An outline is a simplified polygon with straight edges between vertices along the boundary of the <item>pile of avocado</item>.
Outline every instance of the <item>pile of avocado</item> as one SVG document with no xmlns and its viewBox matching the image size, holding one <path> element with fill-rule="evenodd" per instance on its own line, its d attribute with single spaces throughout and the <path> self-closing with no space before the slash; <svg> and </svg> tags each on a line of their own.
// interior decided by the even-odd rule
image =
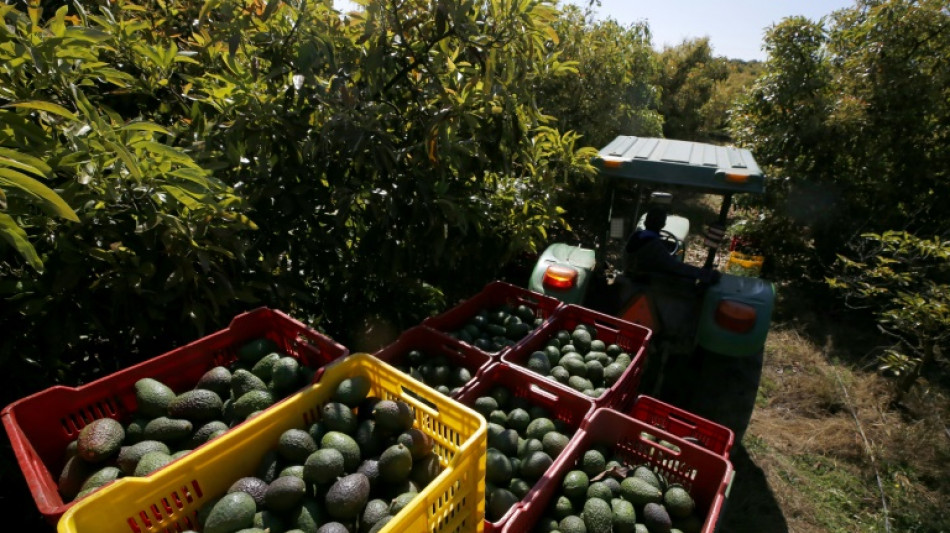
<svg viewBox="0 0 950 533">
<path fill-rule="evenodd" d="M 407 403 L 368 396 L 371 385 L 365 376 L 355 376 L 342 381 L 326 404 L 320 408 L 321 418 L 307 429 L 288 429 L 279 438 L 276 448 L 265 453 L 254 475 L 236 480 L 224 495 L 208 502 L 197 513 L 198 525 L 204 533 L 281 533 L 359 533 L 379 531 L 416 497 L 442 470 L 432 437 L 414 426 L 415 414 Z"/>
<path fill-rule="evenodd" d="M 427 354 L 417 349 L 412 349 L 407 352 L 401 360 L 396 361 L 394 365 L 397 369 L 431 387 L 446 396 L 455 396 L 473 377 L 471 371 L 464 366 L 454 365 L 449 358 L 439 355 Z"/>
<path fill-rule="evenodd" d="M 66 462 L 58 482 L 59 493 L 66 502 L 81 498 L 119 477 L 128 476 L 144 476 L 164 466 L 304 386 L 312 380 L 314 370 L 301 365 L 296 359 L 281 352 L 272 340 L 260 338 L 241 345 L 236 351 L 237 359 L 230 367 L 218 366 L 207 371 L 199 380 L 194 389 L 177 394 L 168 386 L 152 378 L 139 379 L 134 385 L 137 406 L 131 421 L 125 425 L 111 418 L 98 419 L 85 426 L 66 449 Z"/>
<path fill-rule="evenodd" d="M 617 344 L 606 344 L 597 337 L 597 329 L 589 324 L 580 323 L 571 331 L 564 329 L 548 340 L 545 347 L 530 354 L 524 364 L 528 369 L 561 383 L 589 397 L 598 398 L 621 377 L 632 361 L 632 357 Z"/>
<path fill-rule="evenodd" d="M 535 312 L 528 305 L 522 304 L 513 307 L 507 303 L 498 306 L 483 310 L 464 323 L 459 329 L 449 332 L 450 335 L 485 352 L 496 353 L 507 347 L 512 346 L 540 326 L 544 322 L 543 318 L 535 316 Z"/>
<path fill-rule="evenodd" d="M 496 522 L 503 518 L 510 508 L 522 500 L 548 469 L 569 443 L 573 430 L 562 421 L 554 418 L 545 408 L 530 403 L 527 399 L 517 396 L 512 396 L 508 389 L 498 386 L 493 388 L 487 396 L 478 397 L 472 407 L 488 420 L 486 462 L 486 519 L 490 522 Z"/>
<path fill-rule="evenodd" d="M 566 473 L 561 482 L 560 490 L 554 494 L 544 516 L 538 522 L 533 531 L 548 533 L 700 533 L 704 520 L 696 513 L 696 505 L 690 493 L 681 485 L 667 482 L 663 474 L 648 464 L 631 466 L 605 446 L 595 446 L 585 451 L 572 471 Z"/>
</svg>

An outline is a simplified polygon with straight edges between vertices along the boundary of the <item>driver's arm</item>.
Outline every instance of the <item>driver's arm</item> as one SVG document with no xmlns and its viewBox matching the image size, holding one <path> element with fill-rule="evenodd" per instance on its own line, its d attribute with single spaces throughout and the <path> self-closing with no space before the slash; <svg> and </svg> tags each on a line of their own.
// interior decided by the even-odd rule
<svg viewBox="0 0 950 533">
<path fill-rule="evenodd" d="M 654 239 L 643 245 L 637 252 L 637 269 L 644 272 L 653 272 L 677 275 L 683 277 L 705 281 L 709 277 L 708 272 L 698 267 L 678 261 L 671 255 L 663 241 L 659 239 Z"/>
</svg>

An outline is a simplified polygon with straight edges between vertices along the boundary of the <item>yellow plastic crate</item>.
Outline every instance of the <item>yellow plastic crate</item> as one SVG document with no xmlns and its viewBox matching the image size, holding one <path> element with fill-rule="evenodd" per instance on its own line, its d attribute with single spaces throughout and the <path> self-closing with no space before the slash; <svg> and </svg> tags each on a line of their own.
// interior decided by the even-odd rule
<svg viewBox="0 0 950 533">
<path fill-rule="evenodd" d="M 764 256 L 744 254 L 733 250 L 729 255 L 726 266 L 725 271 L 730 274 L 754 277 L 758 276 L 764 263 Z"/>
<path fill-rule="evenodd" d="M 434 450 L 444 468 L 443 472 L 427 486 L 382 531 L 386 533 L 420 532 L 443 533 L 479 532 L 483 529 L 485 485 L 485 466 L 487 423 L 475 411 L 443 395 L 368 354 L 353 354 L 326 367 L 318 382 L 289 397 L 266 412 L 243 423 L 192 453 L 145 478 L 123 478 L 78 502 L 64 514 L 58 524 L 58 533 L 172 533 L 196 528 L 196 512 L 206 502 L 225 493 L 235 480 L 253 474 L 265 453 L 276 447 L 281 434 L 288 429 L 305 428 L 318 419 L 319 411 L 343 379 L 359 375 L 366 376 L 372 384 L 370 394 L 385 399 L 400 400 L 414 407 L 416 418 L 415 425 L 435 440 Z"/>
</svg>

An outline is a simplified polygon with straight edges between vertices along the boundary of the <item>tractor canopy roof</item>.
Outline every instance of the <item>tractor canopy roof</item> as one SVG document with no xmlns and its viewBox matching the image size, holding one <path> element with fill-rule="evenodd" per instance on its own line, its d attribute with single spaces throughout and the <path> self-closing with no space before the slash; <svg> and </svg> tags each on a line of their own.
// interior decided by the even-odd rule
<svg viewBox="0 0 950 533">
<path fill-rule="evenodd" d="M 764 193 L 765 177 L 749 150 L 721 146 L 705 143 L 631 136 L 618 136 L 600 151 L 591 163 L 599 169 L 601 175 L 621 180 L 652 185 L 681 186 L 716 194 L 739 193 Z"/>
</svg>

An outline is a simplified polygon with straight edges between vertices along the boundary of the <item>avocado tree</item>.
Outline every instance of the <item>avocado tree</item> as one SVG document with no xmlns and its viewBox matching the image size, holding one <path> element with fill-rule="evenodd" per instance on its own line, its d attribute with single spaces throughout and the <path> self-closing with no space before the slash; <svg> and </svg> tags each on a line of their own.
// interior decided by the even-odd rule
<svg viewBox="0 0 950 533">
<path fill-rule="evenodd" d="M 710 137 L 706 127 L 705 108 L 714 95 L 717 84 L 727 77 L 726 60 L 714 57 L 708 38 L 701 39 L 687 40 L 676 46 L 666 48 L 659 54 L 657 84 L 660 90 L 660 105 L 659 110 L 663 118 L 663 135 L 668 138 L 704 141 Z"/>
<path fill-rule="evenodd" d="M 946 97 L 946 87 L 950 85 L 950 14 L 940 0 L 862 0 L 817 22 L 796 16 L 771 27 L 766 36 L 767 59 L 762 75 L 732 117 L 735 140 L 753 149 L 775 181 L 754 225 L 769 256 L 793 273 L 809 272 L 820 279 L 849 240 L 863 233 L 903 228 L 924 236 L 947 221 L 944 206 L 950 198 L 950 182 L 947 178 L 950 156 L 946 141 L 950 132 L 950 101 Z"/>
<path fill-rule="evenodd" d="M 837 267 L 838 276 L 826 280 L 831 287 L 842 292 L 850 306 L 870 310 L 880 327 L 895 342 L 881 357 L 880 369 L 898 377 L 896 400 L 900 401 L 926 370 L 939 371 L 936 363 L 950 342 L 950 241 L 940 236 L 921 238 L 902 231 L 890 231 L 880 234 L 865 234 L 851 257 L 839 256 Z"/>
</svg>

